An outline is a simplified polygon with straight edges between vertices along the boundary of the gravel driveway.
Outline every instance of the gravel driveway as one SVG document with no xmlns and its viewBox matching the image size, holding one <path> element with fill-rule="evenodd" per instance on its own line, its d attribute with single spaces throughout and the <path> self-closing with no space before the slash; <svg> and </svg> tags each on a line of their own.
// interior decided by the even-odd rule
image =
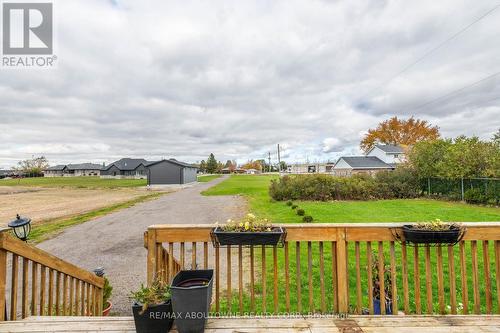
<svg viewBox="0 0 500 333">
<path fill-rule="evenodd" d="M 200 192 L 222 181 L 228 177 L 223 177 L 207 183 L 199 183 L 195 185 L 161 197 L 156 200 L 140 204 L 135 206 L 67 229 L 56 237 L 39 244 L 39 247 L 63 259 L 89 270 L 103 265 L 114 289 L 112 298 L 114 305 L 112 312 L 122 315 L 131 315 L 130 304 L 128 294 L 146 280 L 146 258 L 147 252 L 143 245 L 143 234 L 149 225 L 165 223 L 211 223 L 241 216 L 245 212 L 246 202 L 238 196 L 202 196 Z"/>
</svg>

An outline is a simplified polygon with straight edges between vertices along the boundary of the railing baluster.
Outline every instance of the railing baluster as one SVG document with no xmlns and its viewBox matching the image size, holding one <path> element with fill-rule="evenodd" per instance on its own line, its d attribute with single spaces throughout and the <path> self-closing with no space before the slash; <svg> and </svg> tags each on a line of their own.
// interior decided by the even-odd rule
<svg viewBox="0 0 500 333">
<path fill-rule="evenodd" d="M 398 295 L 397 282 L 396 271 L 395 250 L 395 246 L 394 241 L 390 241 L 390 265 L 391 277 L 391 281 L 392 291 L 391 289 L 392 297 L 392 313 L 396 315 L 397 315 L 399 311 L 398 300 Z"/>
<path fill-rule="evenodd" d="M 379 241 L 378 244 L 378 269 L 379 279 L 380 299 L 380 304 L 381 314 L 384 315 L 386 314 L 386 304 L 385 299 L 386 301 L 385 286 L 385 260 L 384 255 L 383 242 Z"/>
<path fill-rule="evenodd" d="M 41 278 L 40 287 L 40 298 L 39 311 L 39 315 L 41 316 L 45 315 L 45 300 L 46 280 L 46 267 L 43 265 L 41 265 L 40 274 Z"/>
<path fill-rule="evenodd" d="M 231 274 L 232 270 L 231 257 L 231 246 L 229 245 L 227 246 L 226 263 L 226 283 L 227 303 L 227 311 L 232 314 L 232 284 L 231 286 L 232 279 Z"/>
<path fill-rule="evenodd" d="M 495 246 L 494 245 L 495 253 L 496 273 L 496 284 L 497 290 L 496 288 L 497 298 L 497 314 L 500 314 L 500 240 L 499 242 L 498 240 L 494 242 Z"/>
<path fill-rule="evenodd" d="M 409 288 L 408 269 L 407 252 L 407 248 L 405 243 L 404 242 L 401 246 L 402 256 L 402 271 L 403 287 L 404 309 L 405 314 L 409 314 L 410 313 L 409 302 Z"/>
<path fill-rule="evenodd" d="M 371 243 L 369 240 L 366 244 L 367 269 L 368 289 L 369 314 L 373 315 L 374 313 L 373 291 L 373 279 L 372 268 L 373 264 L 372 251 Z"/>
<path fill-rule="evenodd" d="M 29 285 L 28 275 L 29 269 L 29 262 L 27 258 L 23 258 L 23 264 L 22 295 L 22 318 L 24 318 L 28 317 L 29 303 L 28 285 Z"/>
<path fill-rule="evenodd" d="M 242 245 L 238 246 L 238 278 L 239 286 L 238 284 L 239 298 L 239 309 L 240 315 L 243 315 L 243 260 Z"/>
<path fill-rule="evenodd" d="M 6 315 L 7 309 L 6 298 L 7 270 L 7 251 L 0 247 L 0 321 L 4 321 L 8 319 Z M 0 234 L 0 242 L 4 236 Z"/>
<path fill-rule="evenodd" d="M 484 270 L 485 286 L 486 308 L 487 313 L 490 314 L 492 313 L 492 298 L 491 285 L 490 266 L 489 247 L 489 243 L 487 240 L 483 241 L 483 260 Z"/>
<path fill-rule="evenodd" d="M 474 306 L 474 310 L 475 314 L 480 314 L 480 303 L 479 284 L 478 271 L 477 248 L 477 241 L 473 240 L 472 242 L 471 240 L 471 246 L 472 268 L 473 290 Z"/>
<path fill-rule="evenodd" d="M 18 266 L 19 264 L 18 255 L 14 254 L 12 256 L 12 267 L 11 280 L 12 278 L 11 285 L 11 296 L 10 303 L 11 301 L 10 316 L 10 320 L 17 320 L 17 298 L 18 284 Z"/>
<path fill-rule="evenodd" d="M 181 270 L 184 270 L 185 268 L 185 244 L 186 243 L 182 242 L 180 244 L 180 260 Z"/>
<path fill-rule="evenodd" d="M 54 270 L 50 268 L 49 268 L 48 272 L 49 276 L 48 295 L 48 315 L 51 316 L 52 316 L 54 311 L 53 297 L 54 291 L 53 287 L 54 283 L 53 278 L 54 280 Z"/>
<path fill-rule="evenodd" d="M 55 307 L 56 313 L 57 317 L 58 316 L 61 314 L 60 303 L 60 273 L 57 271 L 55 271 L 56 279 L 55 297 L 56 297 L 55 303 L 56 309 Z"/>
<path fill-rule="evenodd" d="M 73 316 L 74 314 L 73 308 L 74 302 L 74 284 L 75 282 L 73 277 L 72 276 L 68 276 L 69 280 L 69 292 L 68 290 L 69 296 L 69 305 L 68 314 L 66 315 Z"/>
<path fill-rule="evenodd" d="M 414 277 L 415 297 L 415 301 L 416 313 L 418 314 L 422 314 L 420 292 L 421 294 L 420 285 L 420 279 L 419 258 L 419 249 L 418 247 L 414 247 Z"/>
<path fill-rule="evenodd" d="M 273 280 L 274 278 L 273 285 L 274 283 L 273 292 L 274 312 L 276 315 L 278 312 L 278 267 L 277 252 L 277 248 L 275 245 L 273 248 Z"/>
<path fill-rule="evenodd" d="M 85 283 L 86 289 L 86 313 L 83 315 L 88 316 L 89 316 L 91 312 L 91 306 L 90 289 L 90 285 L 87 283 Z"/>
<path fill-rule="evenodd" d="M 296 276 L 297 296 L 297 310 L 300 314 L 302 311 L 302 304 L 301 283 L 301 279 L 300 258 L 300 243 L 298 240 L 296 243 Z"/>
<path fill-rule="evenodd" d="M 209 255 L 208 250 L 208 242 L 204 242 L 204 269 L 208 269 L 208 259 Z"/>
<path fill-rule="evenodd" d="M 338 285 L 337 264 L 337 253 L 336 242 L 331 242 L 332 262 L 332 288 L 333 306 L 333 310 L 334 312 L 338 312 L 338 301 L 337 297 L 338 291 Z"/>
<path fill-rule="evenodd" d="M 31 297 L 32 295 L 31 304 L 31 315 L 34 316 L 37 314 L 37 309 L 38 301 L 37 303 L 38 292 L 37 288 L 38 284 L 38 267 L 39 265 L 34 261 L 31 262 L 32 270 L 32 280 Z"/>
<path fill-rule="evenodd" d="M 312 277 L 312 242 L 309 241 L 307 244 L 308 265 L 308 285 L 309 305 L 309 310 L 312 314 L 314 311 L 313 288 Z"/>
<path fill-rule="evenodd" d="M 216 281 L 216 297 L 215 301 L 216 313 L 220 312 L 220 258 L 219 247 L 215 247 L 215 261 Z"/>
<path fill-rule="evenodd" d="M 193 270 L 197 269 L 197 244 L 196 242 L 192 242 L 192 252 L 191 265 L 191 269 Z"/>
<path fill-rule="evenodd" d="M 425 268 L 426 290 L 426 296 L 427 304 L 426 302 L 427 310 L 427 314 L 432 314 L 433 312 L 433 287 L 432 280 L 431 259 L 430 246 L 426 244 L 425 249 Z"/>
<path fill-rule="evenodd" d="M 65 317 L 67 314 L 67 299 L 68 293 L 67 295 L 68 283 L 68 277 L 65 273 L 63 276 L 63 293 L 62 298 L 63 296 L 62 307 L 62 313 Z"/>
<path fill-rule="evenodd" d="M 356 309 L 356 313 L 358 314 L 362 314 L 362 296 L 361 277 L 361 273 L 360 252 L 360 244 L 357 240 L 355 243 L 355 255 L 356 277 Z"/>
<path fill-rule="evenodd" d="M 173 257 L 174 249 L 174 245 L 171 241 L 169 244 L 169 253 L 168 257 L 169 263 L 169 274 L 170 274 L 168 279 L 169 283 L 173 278 L 175 273 L 174 270 L 174 262 Z"/>
<path fill-rule="evenodd" d="M 460 263 L 461 277 L 461 286 L 462 296 L 463 310 L 463 314 L 468 314 L 468 284 L 467 277 L 468 279 L 467 272 L 466 258 L 465 251 L 465 242 L 461 241 L 459 244 Z"/>
<path fill-rule="evenodd" d="M 320 282 L 321 302 L 321 312 L 324 313 L 326 312 L 325 290 L 324 275 L 324 259 L 323 246 L 323 242 L 319 242 L 319 250 L 320 270 Z"/>
<path fill-rule="evenodd" d="M 75 308 L 74 315 L 76 316 L 80 315 L 80 281 L 79 279 L 75 279 L 75 291 L 74 289 L 75 295 Z"/>
<path fill-rule="evenodd" d="M 267 310 L 267 297 L 266 293 L 267 289 L 266 282 L 267 269 L 266 268 L 266 249 L 264 245 L 262 247 L 262 256 L 261 260 L 262 270 L 262 311 L 264 314 Z"/>
<path fill-rule="evenodd" d="M 284 246 L 285 266 L 285 296 L 286 310 L 288 314 L 290 311 L 290 291 L 289 293 L 290 285 L 289 262 L 289 251 L 288 242 L 285 242 Z"/>
<path fill-rule="evenodd" d="M 442 251 L 442 247 L 438 245 L 437 250 L 437 272 L 438 292 L 438 296 L 439 310 L 441 314 L 445 314 L 444 293 L 444 285 L 443 268 Z"/>
<path fill-rule="evenodd" d="M 255 312 L 255 271 L 254 252 L 254 248 L 252 244 L 249 249 L 250 253 L 250 290 L 251 296 L 250 294 L 251 307 L 250 305 L 251 312 Z"/>
<path fill-rule="evenodd" d="M 448 266 L 449 272 L 450 288 L 450 292 L 451 314 L 457 314 L 456 290 L 456 276 L 455 272 L 454 255 L 454 250 L 452 245 L 448 245 Z"/>
</svg>

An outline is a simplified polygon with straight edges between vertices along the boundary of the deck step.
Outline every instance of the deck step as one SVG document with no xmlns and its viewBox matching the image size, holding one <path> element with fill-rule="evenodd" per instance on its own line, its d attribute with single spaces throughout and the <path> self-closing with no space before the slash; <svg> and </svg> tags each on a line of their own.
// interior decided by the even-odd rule
<svg viewBox="0 0 500 333">
<path fill-rule="evenodd" d="M 218 332 L 225 333 L 231 332 L 264 333 L 321 333 L 325 332 L 408 333 L 425 329 L 425 333 L 464 332 L 500 332 L 500 315 L 471 315 L 469 316 L 352 316 L 346 319 L 324 318 L 312 318 L 308 317 L 292 319 L 288 318 L 250 318 L 210 319 L 207 325 L 206 333 L 212 333 Z M 30 317 L 24 320 L 0 323 L 0 332 L 108 332 L 135 332 L 133 317 Z"/>
</svg>

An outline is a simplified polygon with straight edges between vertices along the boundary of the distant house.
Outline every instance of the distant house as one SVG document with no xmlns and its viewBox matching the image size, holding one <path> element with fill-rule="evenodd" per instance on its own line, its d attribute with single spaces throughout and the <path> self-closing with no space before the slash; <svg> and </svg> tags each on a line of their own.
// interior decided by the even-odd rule
<svg viewBox="0 0 500 333">
<path fill-rule="evenodd" d="M 12 177 L 18 175 L 18 174 L 19 173 L 14 170 L 0 170 L 0 179 L 6 178 L 8 177 Z"/>
<path fill-rule="evenodd" d="M 155 162 L 150 162 L 146 165 L 147 173 L 148 185 L 160 185 L 183 184 L 189 184 L 197 181 L 197 174 L 198 168 L 190 164 L 178 161 L 175 159 L 168 159 Z"/>
<path fill-rule="evenodd" d="M 252 169 L 247 169 L 245 170 L 246 174 L 260 174 L 261 172 L 261 171 L 256 169 L 250 168 Z"/>
<path fill-rule="evenodd" d="M 232 169 L 228 167 L 221 169 L 221 173 L 224 174 L 229 174 L 233 173 L 238 174 L 245 174 L 247 171 L 244 169 L 238 168 L 234 168 Z"/>
<path fill-rule="evenodd" d="M 153 163 L 144 159 L 123 158 L 121 159 L 101 168 L 100 174 L 101 178 L 119 178 L 142 179 L 147 179 L 147 170 L 146 165 Z"/>
<path fill-rule="evenodd" d="M 405 151 L 402 146 L 390 145 L 376 145 L 371 149 L 369 150 L 365 156 L 344 156 L 339 158 L 332 169 L 332 173 L 337 176 L 350 176 L 354 174 L 367 174 L 372 175 L 382 170 L 394 170 L 397 164 L 404 162 L 405 158 Z"/>
<path fill-rule="evenodd" d="M 286 171 L 289 173 L 297 174 L 308 173 L 330 173 L 335 163 L 331 162 L 327 162 L 325 163 L 304 163 L 298 164 L 300 163 L 292 164 L 288 165 Z"/>
<path fill-rule="evenodd" d="M 101 171 L 101 164 L 85 163 L 76 164 L 58 165 L 51 167 L 47 168 L 44 172 L 44 177 L 56 177 L 91 176 L 99 176 Z"/>
</svg>

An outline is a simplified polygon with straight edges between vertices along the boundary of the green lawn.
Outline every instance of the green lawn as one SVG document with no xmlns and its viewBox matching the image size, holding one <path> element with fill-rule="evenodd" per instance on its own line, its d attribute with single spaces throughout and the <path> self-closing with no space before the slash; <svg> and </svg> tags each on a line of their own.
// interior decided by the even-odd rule
<svg viewBox="0 0 500 333">
<path fill-rule="evenodd" d="M 220 175 L 201 175 L 203 176 L 198 176 L 197 179 L 198 182 L 209 182 L 222 176 Z"/>
<path fill-rule="evenodd" d="M 294 203 L 306 211 L 306 215 L 312 215 L 315 222 L 402 222 L 425 221 L 438 218 L 444 221 L 455 221 L 459 222 L 470 221 L 500 221 L 500 209 L 493 207 L 484 207 L 455 202 L 421 199 L 402 200 L 353 201 L 318 202 L 298 201 Z M 277 176 L 259 175 L 233 175 L 227 180 L 203 192 L 204 195 L 234 195 L 239 194 L 244 196 L 248 199 L 251 211 L 259 216 L 268 218 L 274 222 L 285 223 L 296 223 L 301 222 L 301 218 L 284 202 L 273 202 L 268 193 L 268 187 L 271 179 L 277 179 Z"/>
<path fill-rule="evenodd" d="M 63 187 L 86 188 L 113 188 L 134 187 L 147 186 L 147 179 L 109 179 L 97 177 L 38 177 L 36 178 L 8 179 L 0 179 L 0 186 L 26 186 L 49 187 Z"/>
<path fill-rule="evenodd" d="M 294 202 L 315 218 L 315 222 L 402 222 L 423 221 L 438 218 L 445 221 L 500 221 L 500 208 L 484 207 L 452 202 L 422 199 L 406 200 L 355 201 L 335 202 Z M 260 216 L 269 218 L 274 222 L 297 223 L 302 221 L 285 202 L 273 202 L 268 193 L 269 182 L 278 176 L 233 175 L 227 180 L 205 191 L 204 195 L 243 195 L 248 199 L 250 211 Z M 420 287 L 422 310 L 437 313 L 437 264 L 436 249 L 432 248 L 431 258 L 433 293 L 433 309 L 427 309 L 426 304 L 427 291 L 425 281 L 424 249 L 420 249 L 419 269 L 421 282 Z M 312 250 L 313 312 L 319 311 L 321 302 L 320 295 L 319 242 L 312 242 Z M 302 242 L 300 256 L 301 268 L 302 312 L 309 313 L 307 250 L 307 242 Z M 324 244 L 326 306 L 328 313 L 332 311 L 334 292 L 331 285 L 332 278 L 331 261 L 331 243 Z M 273 311 L 274 275 L 272 249 L 266 249 L 266 311 Z M 256 298 L 255 312 L 264 312 L 262 295 L 263 287 L 261 280 L 262 272 L 261 268 L 262 260 L 261 248 L 256 248 L 255 253 L 257 282 L 255 286 Z M 290 300 L 292 311 L 298 311 L 297 284 L 295 262 L 295 246 L 290 246 Z M 279 312 L 285 311 L 284 290 L 285 286 L 284 267 L 284 249 L 277 249 Z M 349 282 L 351 306 L 356 303 L 355 257 L 354 244 L 350 243 L 348 257 L 350 277 Z M 363 307 L 367 307 L 368 298 L 367 277 L 367 261 L 366 242 L 361 242 L 361 271 Z M 415 293 L 413 261 L 413 248 L 408 248 L 408 264 L 410 312 L 415 312 L 414 297 Z M 401 246 L 396 243 L 396 257 L 399 310 L 403 309 L 403 296 L 401 274 Z M 445 304 L 450 304 L 450 284 L 448 276 L 448 252 L 443 249 Z M 453 247 L 457 280 L 457 302 L 461 302 L 462 292 L 459 276 L 459 266 L 458 247 Z M 238 311 L 238 294 L 234 291 L 230 309 L 225 298 L 221 300 L 221 311 Z M 484 270 L 479 270 L 481 313 L 485 312 Z M 472 276 L 468 273 L 469 312 L 472 308 Z M 243 298 L 244 310 L 248 312 L 251 308 L 250 296 L 245 292 Z M 483 267 L 482 245 L 478 251 L 478 266 Z M 489 245 L 490 263 L 495 261 L 492 241 Z M 385 259 L 389 258 L 389 243 L 384 243 Z M 471 258 L 467 257 L 467 270 L 471 273 Z M 491 269 L 492 281 L 496 281 L 498 273 Z M 492 284 L 493 295 L 497 294 L 496 283 Z M 377 253 L 377 244 L 373 244 L 372 253 Z M 466 253 L 470 254 L 470 241 L 466 246 Z M 494 296 L 493 307 L 498 307 Z"/>
</svg>

